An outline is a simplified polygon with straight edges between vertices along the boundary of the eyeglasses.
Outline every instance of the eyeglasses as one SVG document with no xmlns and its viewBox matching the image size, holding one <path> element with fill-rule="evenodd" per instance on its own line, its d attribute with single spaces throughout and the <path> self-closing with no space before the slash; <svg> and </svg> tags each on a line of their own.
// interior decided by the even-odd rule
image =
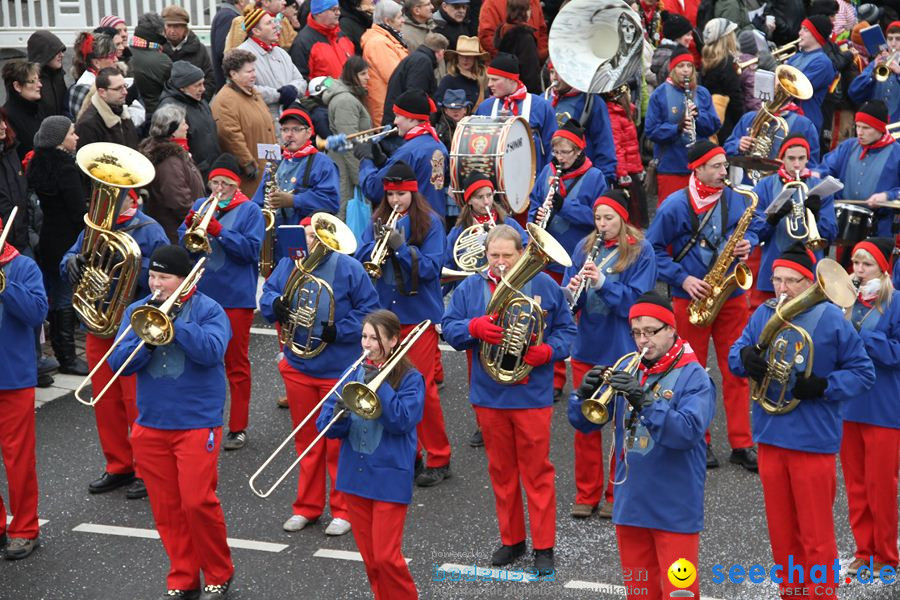
<svg viewBox="0 0 900 600">
<path fill-rule="evenodd" d="M 634 339 L 639 339 L 642 337 L 649 339 L 656 335 L 668 326 L 665 324 L 656 329 L 647 329 L 643 330 L 633 329 L 631 330 L 631 334 Z"/>
<path fill-rule="evenodd" d="M 282 132 L 293 133 L 302 133 L 309 130 L 309 127 L 282 127 L 281 130 Z"/>
<path fill-rule="evenodd" d="M 553 149 L 551 152 L 553 156 L 558 156 L 563 157 L 575 155 L 579 150 L 571 150 Z"/>
<path fill-rule="evenodd" d="M 797 285 L 802 282 L 804 278 L 790 277 L 780 278 L 782 277 L 772 277 L 771 282 L 773 286 L 777 286 L 783 284 L 789 286 Z"/>
<path fill-rule="evenodd" d="M 121 91 L 127 89 L 127 84 L 123 84 L 118 86 L 106 88 L 104 88 L 108 91 L 116 92 Z"/>
</svg>

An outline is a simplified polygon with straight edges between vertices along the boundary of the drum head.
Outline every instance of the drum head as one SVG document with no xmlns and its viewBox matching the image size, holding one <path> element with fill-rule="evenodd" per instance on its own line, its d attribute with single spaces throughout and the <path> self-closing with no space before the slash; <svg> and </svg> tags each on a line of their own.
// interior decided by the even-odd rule
<svg viewBox="0 0 900 600">
<path fill-rule="evenodd" d="M 504 191 L 510 208 L 516 215 L 528 210 L 530 203 L 529 195 L 533 187 L 536 174 L 536 155 L 531 128 L 523 118 L 517 117 L 508 122 L 505 128 L 502 147 L 505 151 L 499 169 L 500 188 Z"/>
</svg>

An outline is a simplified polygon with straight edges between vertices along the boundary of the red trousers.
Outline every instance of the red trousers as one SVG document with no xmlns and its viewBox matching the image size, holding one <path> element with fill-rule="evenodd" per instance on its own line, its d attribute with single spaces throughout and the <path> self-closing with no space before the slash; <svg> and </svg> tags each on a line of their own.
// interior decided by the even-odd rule
<svg viewBox="0 0 900 600">
<path fill-rule="evenodd" d="M 0 450 L 6 472 L 9 495 L 9 505 L 14 517 L 7 529 L 7 512 L 1 495 L 0 497 L 0 535 L 5 531 L 10 538 L 21 538 L 34 539 L 39 535 L 38 512 L 38 485 L 36 471 L 35 442 L 35 394 L 34 387 L 0 391 Z"/>
<path fill-rule="evenodd" d="M 690 344 L 702 366 L 707 366 L 709 341 L 712 337 L 719 369 L 722 374 L 723 386 L 723 403 L 725 409 L 729 442 L 733 449 L 746 448 L 753 446 L 750 423 L 749 388 L 747 379 L 738 377 L 732 374 L 728 366 L 728 354 L 731 347 L 740 336 L 749 319 L 748 301 L 745 294 L 725 301 L 712 326 L 704 328 L 696 327 L 690 324 L 687 310 L 690 300 L 682 298 L 672 298 L 678 334 Z M 709 434 L 707 430 L 707 443 L 709 443 Z"/>
<path fill-rule="evenodd" d="M 847 493 L 849 509 L 849 520 L 856 544 L 855 557 L 866 560 L 874 556 L 874 562 L 897 566 L 900 561 L 897 548 L 898 536 L 898 473 L 900 469 L 900 430 L 844 420 L 842 444 L 840 455 Z"/>
<path fill-rule="evenodd" d="M 774 563 L 784 567 L 780 575 L 784 581 L 779 585 L 783 599 L 801 596 L 814 599 L 837 599 L 837 585 L 832 585 L 834 574 L 831 567 L 838 556 L 834 532 L 833 507 L 836 491 L 836 462 L 834 454 L 822 454 L 791 450 L 760 443 L 758 447 L 758 461 Z M 810 568 L 817 564 L 827 568 L 827 584 L 810 582 Z M 793 582 L 789 582 L 789 556 L 793 565 L 802 565 L 805 584 L 798 583 L 798 573 L 793 574 Z"/>
<path fill-rule="evenodd" d="M 601 430 L 586 434 L 575 429 L 574 443 L 575 463 L 575 476 L 576 490 L 575 503 L 594 506 L 599 503 L 603 492 L 604 476 L 604 461 Z M 584 376 L 593 365 L 572 359 L 571 363 L 573 374 L 573 386 L 580 386 Z M 610 452 L 609 463 L 609 478 L 605 493 L 605 500 L 611 503 L 613 499 L 613 481 L 615 473 L 615 454 Z"/>
<path fill-rule="evenodd" d="M 524 541 L 526 537 L 521 482 L 528 500 L 529 521 L 534 549 L 548 549 L 555 545 L 556 516 L 555 469 L 549 458 L 550 434 L 552 407 L 528 409 L 498 409 L 475 406 L 476 417 L 483 435 L 489 475 L 495 496 L 495 506 L 503 545 L 512 545 Z"/>
<path fill-rule="evenodd" d="M 554 390 L 561 390 L 565 387 L 567 379 L 567 372 L 565 360 L 561 360 L 554 363 L 553 376 L 553 386 Z M 544 272 L 556 281 L 558 284 L 563 285 L 563 273 L 546 270 Z"/>
<path fill-rule="evenodd" d="M 130 431 L 137 416 L 136 397 L 136 377 L 132 375 L 118 377 L 101 400 L 94 407 L 94 411 L 99 439 L 106 462 L 106 471 L 113 474 L 122 474 L 134 472 L 138 474 L 129 437 Z M 112 344 L 115 338 L 100 338 L 87 332 L 85 349 L 88 365 L 92 369 L 99 363 Z M 113 375 L 112 370 L 105 361 L 91 380 L 94 395 L 99 394 Z"/>
<path fill-rule="evenodd" d="M 132 445 L 140 464 L 157 530 L 171 563 L 166 583 L 169 589 L 194 589 L 200 587 L 200 570 L 204 573 L 205 585 L 220 585 L 229 580 L 235 571 L 226 539 L 227 535 L 223 512 L 216 491 L 218 475 L 217 467 L 221 438 L 221 427 L 185 430 L 164 430 L 145 427 L 135 423 L 132 432 Z M 211 435 L 214 443 L 209 444 Z"/>
<path fill-rule="evenodd" d="M 640 527 L 617 525 L 616 532 L 621 564 L 625 577 L 626 593 L 628 600 L 662 600 L 678 589 L 670 583 L 667 573 L 670 566 L 680 558 L 686 559 L 699 569 L 698 557 L 699 533 L 687 534 Z M 699 577 L 687 589 L 693 593 L 695 598 L 699 598 Z M 647 593 L 634 593 L 646 590 Z"/>
<path fill-rule="evenodd" d="M 228 380 L 231 402 L 228 427 L 231 432 L 243 431 L 247 429 L 249 418 L 249 407 L 251 392 L 251 370 L 249 358 L 249 347 L 250 329 L 253 318 L 253 309 L 245 308 L 225 308 L 231 326 L 232 336 L 226 349 L 225 357 L 225 367 Z"/>
<path fill-rule="evenodd" d="M 445 466 L 450 463 L 451 447 L 446 432 L 444 418 L 439 394 L 435 380 L 435 365 L 440 362 L 440 354 L 438 346 L 438 335 L 435 326 L 431 325 L 413 346 L 406 356 L 424 377 L 426 389 L 425 403 L 422 421 L 417 425 L 418 446 L 427 452 L 426 467 L 433 468 Z M 401 325 L 401 338 L 405 338 L 416 325 Z"/>
<path fill-rule="evenodd" d="M 688 186 L 690 175 L 665 174 L 657 173 L 657 186 L 658 192 L 657 207 L 670 195 Z"/>
<path fill-rule="evenodd" d="M 402 553 L 402 541 L 404 525 L 408 505 L 374 500 L 351 494 L 345 494 L 353 535 L 363 560 L 372 591 L 376 600 L 414 600 L 419 598 L 415 584 Z"/>
<path fill-rule="evenodd" d="M 331 481 L 329 494 L 332 518 L 348 519 L 347 512 L 346 495 L 335 489 L 335 485 L 340 447 L 340 440 L 326 437 L 317 443 L 300 463 L 299 469 L 297 497 L 292 506 L 293 514 L 301 515 L 311 520 L 318 518 L 324 511 L 327 485 L 326 472 Z M 320 379 L 299 372 L 283 359 L 279 364 L 279 369 L 284 380 L 293 427 L 297 426 L 315 407 L 334 385 L 338 379 Z M 295 437 L 295 445 L 298 455 L 306 448 L 318 434 L 315 422 L 320 411 L 316 409 L 316 417 L 312 418 Z"/>
</svg>

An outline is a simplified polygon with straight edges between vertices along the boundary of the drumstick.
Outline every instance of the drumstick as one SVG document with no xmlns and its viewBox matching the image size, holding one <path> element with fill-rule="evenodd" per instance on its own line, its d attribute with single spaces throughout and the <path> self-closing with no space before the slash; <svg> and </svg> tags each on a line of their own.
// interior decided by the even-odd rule
<svg viewBox="0 0 900 600">
<path fill-rule="evenodd" d="M 895 201 L 887 200 L 885 201 L 881 201 L 875 202 L 876 206 L 900 210 L 900 201 Z M 839 203 L 855 205 L 867 205 L 869 200 L 860 200 L 854 199 L 850 200 L 844 199 L 836 200 L 835 199 L 835 203 Z"/>
</svg>

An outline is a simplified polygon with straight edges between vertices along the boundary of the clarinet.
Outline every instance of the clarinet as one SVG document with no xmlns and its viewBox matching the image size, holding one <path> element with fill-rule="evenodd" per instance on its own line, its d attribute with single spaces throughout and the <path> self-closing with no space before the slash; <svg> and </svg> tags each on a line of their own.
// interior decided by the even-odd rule
<svg viewBox="0 0 900 600">
<path fill-rule="evenodd" d="M 686 129 L 686 133 L 688 137 L 688 141 L 687 146 L 690 147 L 696 143 L 697 139 L 696 122 L 693 116 L 694 104 L 691 96 L 690 81 L 690 77 L 684 77 L 684 113 L 687 118 L 689 118 L 689 125 Z"/>
<path fill-rule="evenodd" d="M 553 199 L 559 189 L 559 177 L 554 175 L 550 179 L 547 194 L 544 201 L 541 206 L 543 210 L 543 217 L 539 220 L 535 222 L 537 226 L 542 229 L 546 229 L 550 222 L 552 215 Z"/>
<path fill-rule="evenodd" d="M 605 241 L 605 232 L 600 231 L 598 234 L 586 258 L 584 265 L 586 265 L 595 261 Z M 577 287 L 570 300 L 570 308 L 573 312 L 580 296 L 583 292 L 587 285 L 587 279 L 584 275 L 584 267 L 583 265 L 578 274 L 582 277 Z"/>
</svg>

